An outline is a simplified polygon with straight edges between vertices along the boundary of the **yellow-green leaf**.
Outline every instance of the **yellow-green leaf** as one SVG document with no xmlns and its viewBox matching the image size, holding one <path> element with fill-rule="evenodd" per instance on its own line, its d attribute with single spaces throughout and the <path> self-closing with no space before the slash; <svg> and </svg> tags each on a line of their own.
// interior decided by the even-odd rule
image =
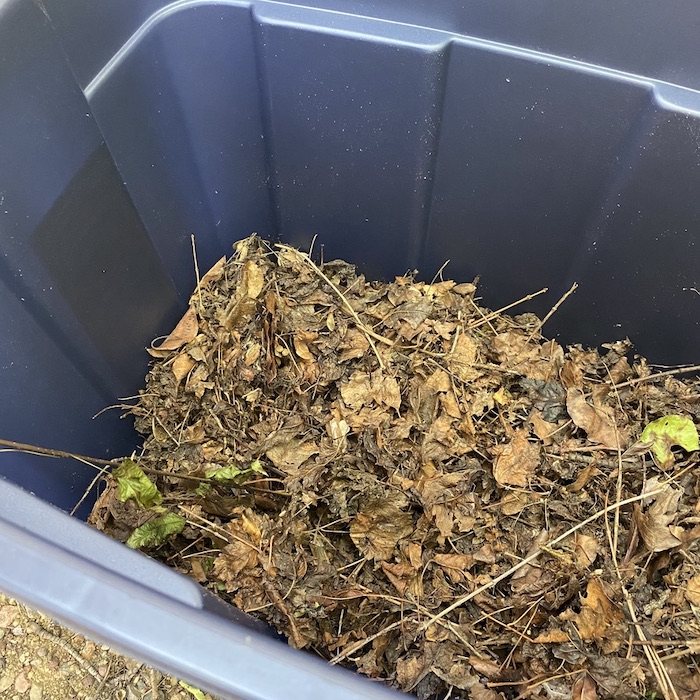
<svg viewBox="0 0 700 700">
<path fill-rule="evenodd" d="M 197 700 L 206 700 L 205 694 L 200 690 L 194 687 L 183 681 L 179 681 L 179 685 L 189 692 Z"/>
<path fill-rule="evenodd" d="M 208 469 L 205 473 L 206 477 L 218 482 L 232 484 L 242 484 L 256 474 L 265 474 L 264 470 L 259 460 L 255 460 L 246 468 L 242 469 L 233 463 L 227 466 Z"/>
<path fill-rule="evenodd" d="M 658 465 L 663 468 L 668 468 L 673 462 L 672 446 L 676 445 L 689 452 L 700 449 L 698 433 L 696 426 L 688 416 L 668 415 L 651 422 L 645 428 L 641 436 L 641 442 L 651 443 L 652 452 Z"/>
<path fill-rule="evenodd" d="M 165 513 L 167 514 L 155 518 L 134 530 L 126 543 L 130 548 L 136 549 L 145 547 L 149 548 L 159 546 L 165 542 L 169 536 L 182 532 L 186 523 L 185 519 L 173 513 Z"/>
<path fill-rule="evenodd" d="M 199 484 L 195 490 L 195 493 L 200 496 L 206 496 L 212 488 L 212 484 L 205 482 Z"/>
<path fill-rule="evenodd" d="M 118 498 L 124 502 L 132 497 L 141 507 L 149 509 L 162 503 L 162 496 L 158 491 L 156 487 L 137 464 L 132 459 L 125 459 L 112 473 L 118 484 Z"/>
</svg>

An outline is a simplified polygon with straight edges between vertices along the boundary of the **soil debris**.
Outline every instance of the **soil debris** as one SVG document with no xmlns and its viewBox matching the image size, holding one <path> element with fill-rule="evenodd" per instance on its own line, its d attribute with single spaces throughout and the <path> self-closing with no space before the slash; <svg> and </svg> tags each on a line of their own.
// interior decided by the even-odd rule
<svg viewBox="0 0 700 700">
<path fill-rule="evenodd" d="M 316 264 L 310 256 L 285 245 L 272 246 L 253 236 L 237 243 L 231 260 L 222 260 L 200 280 L 183 320 L 165 341 L 150 351 L 156 358 L 137 404 L 129 409 L 145 442 L 135 461 L 163 499 L 147 508 L 138 493 L 128 496 L 112 474 L 90 522 L 125 543 L 136 529 L 168 512 L 181 519 L 161 537 L 137 539 L 147 551 L 284 633 L 290 642 L 424 699 L 431 698 L 700 698 L 700 547 L 700 514 L 697 441 L 673 433 L 677 417 L 691 434 L 700 419 L 700 382 L 653 371 L 625 339 L 594 349 L 562 345 L 540 337 L 541 321 L 531 314 L 510 316 L 479 307 L 476 284 L 440 280 L 427 284 L 407 274 L 388 283 L 368 281 L 344 260 Z M 640 439 L 647 424 L 669 416 L 673 418 L 646 441 Z"/>
<path fill-rule="evenodd" d="M 39 613 L 0 593 L 0 699 L 13 700 L 216 700 L 211 696 L 183 681 L 167 676 L 137 661 L 127 658 L 103 645 L 89 640 Z"/>
</svg>

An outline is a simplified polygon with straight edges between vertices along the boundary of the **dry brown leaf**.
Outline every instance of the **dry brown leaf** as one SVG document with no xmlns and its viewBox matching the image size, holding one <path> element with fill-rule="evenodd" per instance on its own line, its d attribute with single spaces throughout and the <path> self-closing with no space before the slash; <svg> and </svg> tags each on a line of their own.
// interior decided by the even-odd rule
<svg viewBox="0 0 700 700">
<path fill-rule="evenodd" d="M 628 378 L 632 370 L 626 357 L 623 357 L 616 362 L 614 366 L 610 370 L 610 377 L 613 383 L 616 384 L 623 382 Z"/>
<path fill-rule="evenodd" d="M 159 345 L 150 347 L 147 350 L 151 356 L 158 358 L 166 357 L 170 352 L 179 348 L 185 344 L 194 340 L 198 332 L 198 319 L 194 308 L 190 307 L 183 316 L 174 329 Z"/>
<path fill-rule="evenodd" d="M 494 477 L 500 486 L 510 485 L 524 487 L 528 485 L 529 478 L 533 475 L 540 463 L 540 450 L 538 446 L 527 441 L 527 431 L 517 430 L 509 443 L 494 447 L 495 457 L 493 467 Z"/>
<path fill-rule="evenodd" d="M 434 562 L 445 570 L 451 581 L 456 584 L 463 583 L 466 579 L 464 572 L 470 568 L 474 563 L 474 557 L 470 554 L 436 554 L 433 558 Z"/>
<path fill-rule="evenodd" d="M 372 393 L 370 376 L 367 372 L 359 371 L 355 371 L 350 377 L 348 381 L 340 386 L 340 392 L 343 402 L 348 406 L 352 408 L 360 408 L 364 405 L 372 402 Z"/>
<path fill-rule="evenodd" d="M 204 443 L 201 447 L 202 455 L 207 462 L 211 462 L 214 461 L 214 458 L 219 456 L 224 448 L 223 444 L 215 440 L 211 440 Z"/>
<path fill-rule="evenodd" d="M 374 403 L 379 406 L 388 406 L 398 411 L 401 403 L 401 395 L 399 385 L 395 378 L 383 375 L 380 369 L 370 375 L 366 372 L 358 371 L 354 372 L 347 383 L 342 384 L 340 388 L 341 397 L 346 405 L 355 409 Z"/>
<path fill-rule="evenodd" d="M 697 574 L 690 578 L 686 584 L 685 595 L 686 600 L 693 605 L 700 606 L 700 574 Z"/>
<path fill-rule="evenodd" d="M 381 371 L 376 371 L 372 373 L 371 384 L 374 399 L 377 404 L 390 407 L 398 411 L 401 403 L 401 395 L 399 385 L 397 381 L 394 377 L 384 376 Z"/>
<path fill-rule="evenodd" d="M 468 296 L 474 294 L 477 288 L 475 283 L 458 283 L 453 287 L 453 291 L 458 294 L 462 296 Z"/>
<path fill-rule="evenodd" d="M 465 331 L 460 333 L 448 358 L 448 365 L 450 370 L 457 378 L 463 382 L 468 382 L 472 381 L 480 376 L 482 370 L 472 367 L 476 362 L 478 355 L 478 346 L 474 338 Z"/>
<path fill-rule="evenodd" d="M 697 525 L 690 529 L 683 529 L 683 533 L 678 535 L 682 542 L 682 546 L 684 550 L 688 550 L 688 548 L 700 538 L 700 525 Z"/>
<path fill-rule="evenodd" d="M 535 643 L 553 643 L 558 644 L 565 643 L 570 641 L 569 635 L 564 630 L 558 629 L 552 629 L 537 636 L 534 640 Z"/>
<path fill-rule="evenodd" d="M 326 431 L 336 445 L 345 445 L 345 439 L 350 431 L 350 427 L 346 421 L 338 416 L 333 416 L 326 425 Z"/>
<path fill-rule="evenodd" d="M 178 385 L 187 375 L 195 365 L 196 363 L 187 353 L 180 353 L 173 361 L 171 368 L 176 380 Z"/>
<path fill-rule="evenodd" d="M 584 467 L 579 474 L 574 482 L 567 487 L 567 491 L 574 493 L 582 490 L 593 477 L 600 473 L 595 463 L 593 462 Z"/>
<path fill-rule="evenodd" d="M 415 656 L 405 656 L 399 658 L 396 663 L 396 679 L 401 688 L 405 690 L 410 690 L 429 672 L 430 668 L 423 657 Z"/>
<path fill-rule="evenodd" d="M 504 387 L 500 387 L 493 395 L 494 401 L 500 406 L 505 406 L 509 403 L 511 399 L 508 391 Z"/>
<path fill-rule="evenodd" d="M 593 406 L 600 408 L 605 412 L 605 408 L 607 400 L 610 395 L 612 387 L 606 384 L 599 384 L 590 388 L 591 399 Z"/>
<path fill-rule="evenodd" d="M 420 569 L 422 565 L 422 547 L 419 543 L 415 542 L 409 542 L 406 547 L 406 551 L 410 564 L 416 569 Z"/>
<path fill-rule="evenodd" d="M 402 539 L 409 536 L 413 531 L 413 521 L 410 513 L 404 512 L 400 506 L 389 500 L 372 500 L 353 520 L 350 525 L 350 536 L 356 546 L 365 557 L 381 561 L 387 561 L 393 556 L 397 543 Z"/>
<path fill-rule="evenodd" d="M 200 444 L 205 440 L 206 434 L 204 425 L 202 421 L 199 421 L 189 426 L 182 431 L 179 439 L 181 443 Z"/>
<path fill-rule="evenodd" d="M 265 280 L 264 271 L 254 260 L 249 260 L 243 265 L 241 283 L 242 291 L 244 295 L 252 299 L 257 299 L 260 295 L 263 289 Z"/>
<path fill-rule="evenodd" d="M 346 362 L 353 359 L 364 357 L 370 349 L 369 342 L 365 333 L 356 328 L 349 328 L 338 348 L 339 352 L 338 358 L 339 362 Z"/>
<path fill-rule="evenodd" d="M 449 391 L 450 392 L 438 394 L 438 398 L 447 415 L 453 418 L 458 419 L 462 418 L 462 412 L 453 392 Z"/>
<path fill-rule="evenodd" d="M 435 394 L 441 392 L 449 392 L 452 388 L 452 383 L 449 374 L 442 369 L 437 369 L 428 377 L 423 386 L 424 391 L 430 394 Z"/>
<path fill-rule="evenodd" d="M 242 266 L 240 274 L 240 281 L 227 307 L 219 315 L 221 325 L 230 330 L 234 330 L 246 323 L 255 316 L 257 309 L 257 299 L 261 295 L 265 282 L 263 269 L 252 260 L 247 260 Z"/>
<path fill-rule="evenodd" d="M 215 559 L 213 571 L 216 578 L 224 584 L 229 592 L 235 591 L 241 584 L 240 574 L 246 569 L 254 569 L 258 564 L 258 556 L 256 550 L 243 539 L 233 539 Z M 235 532 L 237 538 L 241 535 Z"/>
<path fill-rule="evenodd" d="M 570 360 L 567 360 L 561 370 L 560 376 L 561 382 L 565 389 L 583 389 L 583 370 L 575 363 Z"/>
<path fill-rule="evenodd" d="M 500 503 L 501 512 L 507 516 L 512 516 L 522 511 L 525 507 L 531 503 L 529 494 L 521 491 L 512 491 L 505 494 Z"/>
<path fill-rule="evenodd" d="M 393 563 L 382 561 L 381 566 L 387 577 L 400 595 L 409 595 L 415 598 L 420 598 L 423 594 L 423 589 L 422 578 L 419 571 L 414 568 L 407 562 Z"/>
<path fill-rule="evenodd" d="M 547 421 L 543 419 L 541 412 L 537 410 L 532 410 L 529 420 L 532 426 L 533 433 L 541 440 L 545 446 L 551 445 L 553 443 L 553 439 L 552 435 L 557 431 L 558 427 L 556 424 Z"/>
<path fill-rule="evenodd" d="M 424 437 L 421 452 L 422 458 L 426 460 L 438 460 L 447 459 L 451 456 L 456 456 L 464 454 L 473 448 L 473 444 L 461 438 L 455 429 L 453 419 L 444 412 L 430 426 Z"/>
<path fill-rule="evenodd" d="M 567 410 L 575 425 L 585 431 L 590 441 L 611 448 L 624 448 L 626 440 L 622 430 L 616 428 L 611 419 L 599 408 L 593 407 L 587 403 L 582 392 L 576 389 L 568 389 L 566 399 Z"/>
<path fill-rule="evenodd" d="M 278 441 L 267 449 L 265 454 L 274 466 L 288 474 L 292 474 L 305 462 L 320 451 L 315 443 L 297 438 L 289 438 L 283 441 Z"/>
<path fill-rule="evenodd" d="M 457 323 L 446 321 L 434 320 L 432 324 L 433 329 L 440 338 L 444 340 L 449 340 L 454 338 L 454 334 L 459 325 Z"/>
<path fill-rule="evenodd" d="M 502 700 L 503 695 L 491 688 L 489 688 L 483 685 L 478 677 L 474 676 L 473 681 L 473 685 L 470 686 L 469 691 L 469 700 Z"/>
<path fill-rule="evenodd" d="M 256 363 L 260 357 L 262 350 L 262 346 L 258 343 L 254 343 L 247 348 L 243 357 L 243 361 L 246 366 L 250 367 Z"/>
<path fill-rule="evenodd" d="M 608 598 L 602 585 L 597 578 L 591 578 L 587 583 L 586 596 L 581 599 L 581 610 L 577 613 L 570 610 L 565 611 L 560 617 L 564 620 L 572 620 L 576 626 L 581 638 L 586 641 L 596 641 L 606 653 L 611 653 L 617 650 L 627 639 L 627 631 L 624 613 Z"/>
<path fill-rule="evenodd" d="M 200 280 L 199 288 L 202 289 L 212 283 L 219 280 L 223 274 L 226 261 L 226 256 L 222 256 L 205 274 Z M 193 299 L 195 298 L 193 294 Z"/>
<path fill-rule="evenodd" d="M 310 350 L 308 342 L 301 332 L 297 332 L 294 337 L 294 348 L 297 355 L 300 359 L 306 362 L 312 362 L 316 359 L 314 355 Z"/>
<path fill-rule="evenodd" d="M 527 334 L 521 331 L 510 330 L 503 333 L 496 334 L 491 341 L 491 348 L 496 361 L 507 364 L 515 364 L 526 359 L 528 355 L 532 355 L 536 351 L 536 347 L 529 343 Z"/>
<path fill-rule="evenodd" d="M 422 296 L 414 301 L 407 301 L 397 306 L 386 323 L 391 327 L 397 327 L 395 321 L 404 321 L 414 330 L 418 328 L 429 316 L 433 308 L 433 301 Z M 410 334 L 406 337 L 411 337 Z"/>
<path fill-rule="evenodd" d="M 469 657 L 469 662 L 475 671 L 486 678 L 493 679 L 500 677 L 502 675 L 503 671 L 502 665 L 490 659 L 478 657 L 478 656 L 473 655 Z"/>
<path fill-rule="evenodd" d="M 428 462 L 422 466 L 420 477 L 413 485 L 421 499 L 421 503 L 425 511 L 434 521 L 443 538 L 449 537 L 457 524 L 457 511 L 455 507 L 457 504 L 452 489 L 464 479 L 460 473 L 444 473 L 437 471 L 432 463 Z"/>
<path fill-rule="evenodd" d="M 583 534 L 577 533 L 574 537 L 574 556 L 577 568 L 581 571 L 593 565 L 598 555 L 599 546 L 596 538 Z"/>
<path fill-rule="evenodd" d="M 482 670 L 487 678 L 493 678 L 490 674 L 494 673 L 498 675 L 498 665 L 488 659 L 477 659 L 475 655 L 471 656 L 469 660 L 463 659 L 448 645 L 435 642 L 431 646 L 438 648 L 434 653 L 435 657 L 431 667 L 432 672 L 449 686 L 465 691 L 469 700 L 497 700 L 498 694 L 483 685 L 479 675 Z"/>
<path fill-rule="evenodd" d="M 118 487 L 116 479 L 108 480 L 106 489 L 99 495 L 92 509 L 87 521 L 92 526 L 101 531 L 105 531 L 107 524 L 112 517 L 110 510 L 111 505 L 118 499 Z"/>
<path fill-rule="evenodd" d="M 212 389 L 214 386 L 213 382 L 209 381 L 210 377 L 207 367 L 201 364 L 194 368 L 187 377 L 186 383 L 185 385 L 187 390 L 193 392 L 197 398 L 202 398 L 206 389 Z"/>
<path fill-rule="evenodd" d="M 593 679 L 586 673 L 584 673 L 575 679 L 572 690 L 571 700 L 598 700 L 597 686 Z"/>
<path fill-rule="evenodd" d="M 700 674 L 694 666 L 690 666 L 686 658 L 675 658 L 677 659 L 665 660 L 664 665 L 679 698 L 682 700 L 700 700 Z"/>
<path fill-rule="evenodd" d="M 439 678 L 451 687 L 459 688 L 461 690 L 469 690 L 474 683 L 478 680 L 471 671 L 471 665 L 466 663 L 455 660 L 453 662 L 440 667 L 433 665 L 430 670 Z M 474 697 L 471 693 L 469 697 Z"/>
<path fill-rule="evenodd" d="M 561 382 L 565 389 L 582 389 L 584 381 L 584 375 L 582 370 L 573 361 L 566 361 L 563 366 L 560 375 Z"/>
<path fill-rule="evenodd" d="M 241 516 L 241 525 L 242 529 L 253 544 L 259 546 L 262 538 L 261 524 L 262 524 L 260 516 L 248 508 Z"/>
<path fill-rule="evenodd" d="M 511 585 L 513 590 L 518 593 L 525 591 L 532 591 L 537 590 L 545 576 L 544 569 L 536 562 L 532 562 L 521 566 L 511 575 Z M 549 538 L 549 533 L 543 528 L 538 532 L 532 540 L 526 553 L 526 557 L 530 557 L 539 552 L 541 547 L 546 544 Z"/>
<path fill-rule="evenodd" d="M 190 558 L 191 575 L 200 583 L 205 583 L 208 579 L 208 575 L 205 570 L 203 561 L 199 558 Z"/>
<path fill-rule="evenodd" d="M 677 516 L 678 504 L 683 491 L 669 486 L 665 491 L 657 496 L 653 504 L 644 512 L 636 505 L 634 515 L 642 539 L 651 552 L 661 552 L 678 546 L 682 543 L 678 536 L 683 532 L 682 528 L 669 525 Z"/>
</svg>

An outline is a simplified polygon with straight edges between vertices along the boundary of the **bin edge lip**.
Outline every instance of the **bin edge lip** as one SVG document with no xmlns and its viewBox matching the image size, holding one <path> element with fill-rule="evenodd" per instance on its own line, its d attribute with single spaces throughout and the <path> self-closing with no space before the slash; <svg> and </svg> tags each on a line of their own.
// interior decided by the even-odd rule
<svg viewBox="0 0 700 700">
<path fill-rule="evenodd" d="M 284 688 L 289 700 L 306 698 L 309 677 L 327 693 L 332 691 L 336 698 L 399 699 L 406 696 L 343 668 L 331 666 L 321 658 L 295 649 L 258 631 L 247 629 L 201 607 L 191 606 L 65 550 L 56 551 L 56 546 L 37 535 L 0 517 L 0 544 L 11 566 L 0 567 L 0 589 L 20 601 L 46 614 L 78 632 L 223 697 L 277 700 L 279 696 L 274 687 L 278 677 L 280 691 Z M 258 673 L 245 674 L 245 667 L 259 665 Z M 264 667 L 267 689 L 258 687 Z M 35 584 L 43 571 L 41 586 Z M 296 676 L 296 684 L 288 682 Z M 233 657 L 239 664 L 230 663 Z"/>
<path fill-rule="evenodd" d="M 426 26 L 408 24 L 388 19 L 351 15 L 334 10 L 294 5 L 294 9 L 323 16 L 342 15 L 356 18 L 364 23 L 369 22 L 377 26 L 395 26 L 410 27 L 435 36 L 435 42 L 417 42 L 428 47 L 446 49 L 455 41 L 498 53 L 532 61 L 554 65 L 603 78 L 636 84 L 651 90 L 658 86 L 691 93 L 700 92 L 685 86 L 614 68 L 493 40 Z M 247 8 L 269 20 L 275 19 L 275 11 L 283 13 L 290 10 L 290 5 L 262 0 L 177 0 L 157 10 L 146 19 L 86 85 L 83 91 L 89 103 L 112 75 L 153 29 L 171 16 L 193 8 L 215 6 Z M 357 33 L 324 25 L 317 25 L 334 34 L 357 36 Z M 376 38 L 382 37 L 380 32 Z"/>
</svg>

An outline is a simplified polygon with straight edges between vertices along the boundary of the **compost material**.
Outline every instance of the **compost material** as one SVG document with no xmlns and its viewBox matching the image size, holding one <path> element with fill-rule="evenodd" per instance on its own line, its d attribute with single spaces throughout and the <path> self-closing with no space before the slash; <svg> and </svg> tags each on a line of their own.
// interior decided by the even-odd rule
<svg viewBox="0 0 700 700">
<path fill-rule="evenodd" d="M 531 314 L 511 316 L 480 307 L 474 283 L 418 282 L 410 274 L 388 283 L 368 281 L 344 261 L 321 262 L 298 250 L 252 237 L 237 243 L 232 259 L 219 261 L 200 281 L 181 322 L 170 336 L 150 350 L 156 358 L 137 404 L 129 408 L 144 439 L 143 451 L 112 474 L 91 515 L 90 523 L 170 564 L 285 634 L 291 644 L 425 698 L 700 698 L 700 496 L 696 425 L 700 420 L 700 383 L 652 369 L 624 340 L 605 345 L 598 351 L 541 338 L 541 322 Z M 139 490 L 140 472 L 154 488 L 149 497 Z"/>
</svg>

